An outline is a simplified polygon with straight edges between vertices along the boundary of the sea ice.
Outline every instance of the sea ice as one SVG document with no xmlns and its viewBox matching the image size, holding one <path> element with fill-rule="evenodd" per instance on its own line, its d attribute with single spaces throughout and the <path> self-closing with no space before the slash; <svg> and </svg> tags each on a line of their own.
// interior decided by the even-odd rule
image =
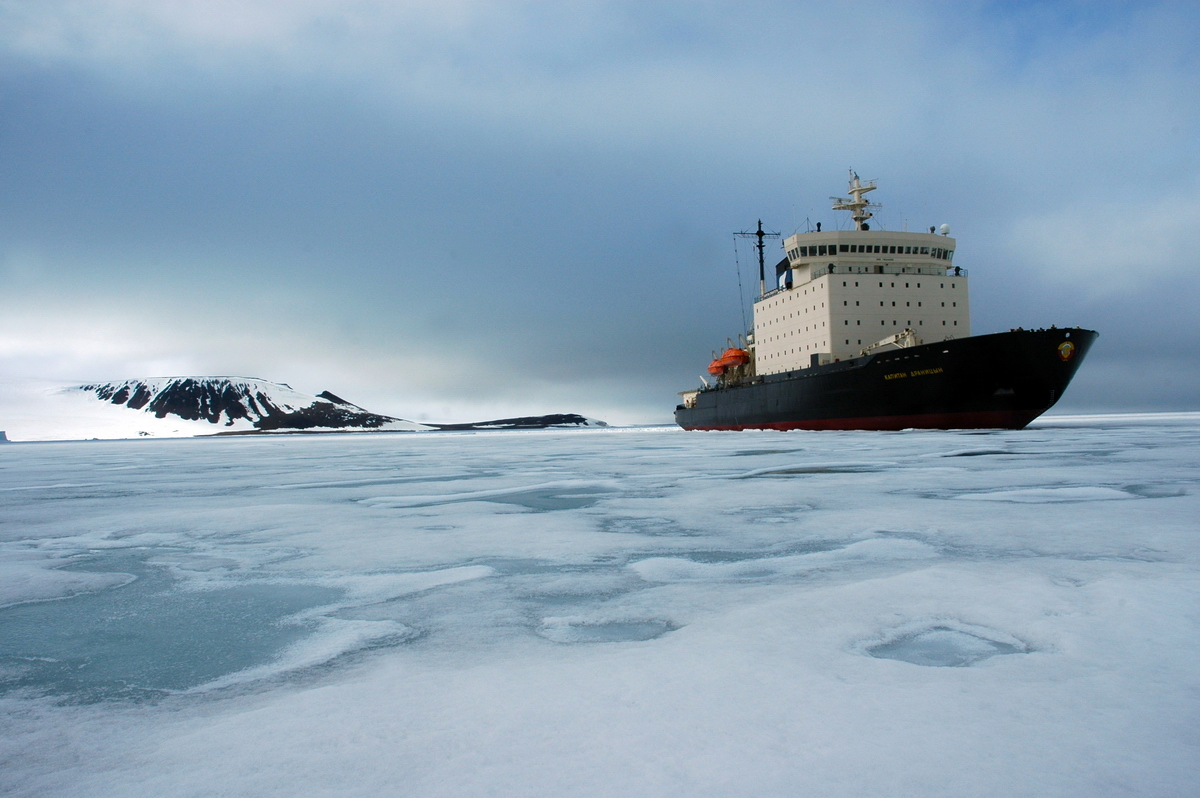
<svg viewBox="0 0 1200 798">
<path fill-rule="evenodd" d="M 1200 657 L 1200 414 L 1044 418 L 1027 430 L 696 434 L 669 428 L 307 436 L 11 444 L 0 451 L 0 794 L 15 796 L 481 796 L 1184 795 L 1200 781 L 1197 661 Z"/>
</svg>

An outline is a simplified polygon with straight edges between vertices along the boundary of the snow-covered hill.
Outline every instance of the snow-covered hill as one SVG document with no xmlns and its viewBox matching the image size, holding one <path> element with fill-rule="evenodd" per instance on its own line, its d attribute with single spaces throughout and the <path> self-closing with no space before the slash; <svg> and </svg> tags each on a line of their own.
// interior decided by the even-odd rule
<svg viewBox="0 0 1200 798">
<path fill-rule="evenodd" d="M 126 380 L 99 384 L 71 385 L 25 381 L 0 383 L 0 427 L 11 441 L 130 438 L 135 437 L 187 437 L 229 432 L 308 430 L 430 430 L 431 426 L 372 413 L 326 391 L 316 396 L 296 391 L 287 385 L 254 378 L 232 377 L 171 377 Z"/>
<path fill-rule="evenodd" d="M 314 395 L 298 392 L 285 384 L 244 377 L 163 377 L 78 385 L 25 381 L 0 381 L 0 427 L 11 441 L 29 441 L 165 437 L 307 431 L 396 431 L 481 430 L 604 427 L 606 423 L 573 414 L 513 418 L 466 424 L 424 424 L 370 412 L 327 391 Z"/>
<path fill-rule="evenodd" d="M 265 431 L 288 429 L 430 429 L 424 425 L 369 412 L 326 391 L 315 396 L 297 392 L 287 385 L 254 378 L 230 377 L 173 377 L 78 386 L 78 390 L 94 393 L 98 399 L 149 413 L 160 419 L 172 415 L 188 421 L 202 420 L 224 427 L 244 427 Z"/>
</svg>

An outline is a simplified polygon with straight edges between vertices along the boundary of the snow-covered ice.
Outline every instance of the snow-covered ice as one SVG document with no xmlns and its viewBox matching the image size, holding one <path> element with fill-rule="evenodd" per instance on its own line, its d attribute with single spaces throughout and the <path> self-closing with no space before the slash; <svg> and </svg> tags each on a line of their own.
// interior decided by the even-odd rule
<svg viewBox="0 0 1200 798">
<path fill-rule="evenodd" d="M 688 433 L 666 428 L 27 443 L 0 446 L 0 794 L 19 796 L 744 796 L 1187 795 L 1200 783 L 1200 414 L 1045 418 L 1023 432 Z"/>
</svg>

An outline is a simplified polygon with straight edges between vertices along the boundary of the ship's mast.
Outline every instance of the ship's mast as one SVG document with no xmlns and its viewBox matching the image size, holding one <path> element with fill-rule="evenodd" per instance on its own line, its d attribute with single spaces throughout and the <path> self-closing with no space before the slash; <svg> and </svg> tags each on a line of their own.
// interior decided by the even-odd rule
<svg viewBox="0 0 1200 798">
<path fill-rule="evenodd" d="M 760 287 L 759 297 L 761 297 L 766 293 L 765 286 L 765 250 L 764 239 L 769 238 L 779 238 L 781 233 L 769 232 L 764 231 L 761 219 L 757 222 L 757 231 L 744 231 L 733 234 L 737 237 L 752 237 L 757 238 L 757 242 L 754 246 L 758 251 L 758 256 Z"/>
<path fill-rule="evenodd" d="M 831 197 L 833 210 L 850 210 L 857 230 L 870 230 L 866 221 L 874 216 L 871 210 L 878 210 L 881 206 L 877 204 L 872 204 L 862 198 L 864 194 L 877 188 L 876 181 L 872 180 L 863 185 L 859 177 L 851 168 L 848 192 L 852 198 Z"/>
<path fill-rule="evenodd" d="M 760 297 L 765 291 L 764 240 L 766 234 L 763 229 L 761 219 L 758 220 L 756 236 L 757 242 L 756 247 L 758 251 L 759 272 L 760 280 Z"/>
</svg>

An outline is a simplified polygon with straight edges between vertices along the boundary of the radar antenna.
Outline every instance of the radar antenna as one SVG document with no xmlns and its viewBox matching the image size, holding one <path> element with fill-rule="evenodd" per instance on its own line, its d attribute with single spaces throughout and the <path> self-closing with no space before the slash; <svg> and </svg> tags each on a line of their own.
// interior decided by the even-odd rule
<svg viewBox="0 0 1200 798">
<path fill-rule="evenodd" d="M 882 206 L 878 204 L 872 204 L 862 198 L 864 194 L 877 188 L 875 179 L 863 184 L 855 171 L 850 169 L 850 178 L 848 192 L 852 198 L 831 197 L 833 210 L 847 210 L 852 212 L 852 218 L 856 226 L 855 230 L 869 230 L 867 220 L 873 217 L 872 210 L 878 210 Z"/>
<path fill-rule="evenodd" d="M 759 296 L 761 297 L 766 293 L 765 288 L 765 267 L 764 258 L 765 246 L 763 242 L 765 238 L 780 238 L 781 234 L 777 232 L 764 232 L 761 220 L 758 220 L 757 231 L 744 231 L 733 234 L 735 237 L 750 238 L 757 238 L 757 242 L 754 246 L 758 251 L 760 290 Z"/>
</svg>

